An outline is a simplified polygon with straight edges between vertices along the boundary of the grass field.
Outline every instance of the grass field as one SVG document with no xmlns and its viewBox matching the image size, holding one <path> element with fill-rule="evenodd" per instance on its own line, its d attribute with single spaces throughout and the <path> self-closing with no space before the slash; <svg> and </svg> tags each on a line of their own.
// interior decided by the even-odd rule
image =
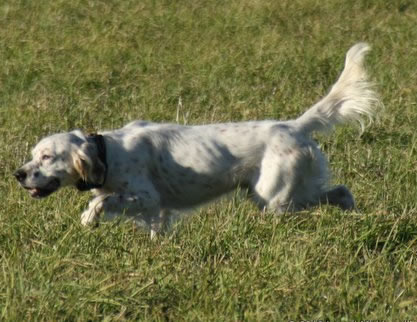
<svg viewBox="0 0 417 322">
<path fill-rule="evenodd" d="M 177 1 L 3 0 L 0 6 L 0 321 L 122 321 L 126 320 L 197 321 L 371 320 L 417 320 L 417 2 L 410 0 L 283 0 Z M 150 242 L 148 233 L 129 224 L 106 223 L 94 230 L 80 226 L 79 216 L 89 200 L 89 194 L 66 188 L 42 201 L 31 199 L 10 174 L 28 158 L 31 147 L 42 137 L 55 132 L 79 128 L 88 132 L 119 127 L 134 119 L 177 122 L 192 124 L 227 121 L 294 118 L 325 94 L 342 69 L 346 50 L 357 41 L 367 41 L 374 47 L 367 59 L 368 72 L 377 84 L 385 109 L 379 123 L 371 125 L 361 137 L 355 128 L 340 128 L 328 137 L 317 137 L 328 157 L 334 173 L 333 183 L 343 183 L 350 187 L 357 200 L 358 212 L 348 213 L 325 206 L 293 215 L 276 216 L 263 214 L 238 194 L 203 208 L 179 224 L 172 234 Z"/>
</svg>

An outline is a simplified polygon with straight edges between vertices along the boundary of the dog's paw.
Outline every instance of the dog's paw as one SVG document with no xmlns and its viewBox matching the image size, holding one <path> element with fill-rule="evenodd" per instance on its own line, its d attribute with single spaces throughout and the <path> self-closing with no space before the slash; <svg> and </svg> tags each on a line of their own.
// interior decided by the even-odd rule
<svg viewBox="0 0 417 322">
<path fill-rule="evenodd" d="M 94 210 L 87 209 L 87 210 L 82 213 L 81 216 L 81 224 L 84 226 L 93 226 L 97 224 L 98 222 L 98 216 Z"/>
</svg>

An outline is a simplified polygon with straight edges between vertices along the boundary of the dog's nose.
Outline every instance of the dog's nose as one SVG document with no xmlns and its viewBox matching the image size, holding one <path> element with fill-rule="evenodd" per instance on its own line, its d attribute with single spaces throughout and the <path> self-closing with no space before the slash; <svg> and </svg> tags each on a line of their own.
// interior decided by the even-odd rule
<svg viewBox="0 0 417 322">
<path fill-rule="evenodd" d="M 26 179 L 27 175 L 25 171 L 21 169 L 19 169 L 12 175 L 20 182 L 24 181 Z"/>
</svg>

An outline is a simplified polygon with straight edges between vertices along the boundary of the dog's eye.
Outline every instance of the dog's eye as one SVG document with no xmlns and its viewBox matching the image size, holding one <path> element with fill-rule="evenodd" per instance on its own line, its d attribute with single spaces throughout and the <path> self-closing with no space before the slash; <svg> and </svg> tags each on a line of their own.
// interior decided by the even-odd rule
<svg viewBox="0 0 417 322">
<path fill-rule="evenodd" d="M 42 155 L 41 160 L 42 158 L 42 161 L 50 160 L 52 157 L 49 155 Z"/>
</svg>

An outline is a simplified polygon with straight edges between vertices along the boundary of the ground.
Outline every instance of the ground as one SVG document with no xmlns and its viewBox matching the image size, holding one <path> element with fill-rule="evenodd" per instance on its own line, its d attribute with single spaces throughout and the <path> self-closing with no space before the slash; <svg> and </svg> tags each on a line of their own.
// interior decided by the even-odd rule
<svg viewBox="0 0 417 322">
<path fill-rule="evenodd" d="M 355 0 L 288 0 L 174 1 L 4 0 L 0 6 L 0 319 L 8 321 L 27 320 L 197 320 L 204 321 L 257 320 L 411 320 L 417 317 L 417 207 L 417 135 L 415 130 L 417 122 L 417 4 L 413 1 Z M 369 42 L 373 49 L 367 59 L 367 68 L 379 91 L 385 107 L 380 119 L 360 135 L 356 128 L 339 128 L 332 135 L 317 137 L 331 164 L 334 184 L 346 184 L 356 197 L 358 211 L 348 213 L 326 206 L 292 215 L 276 216 L 258 211 L 238 193 L 201 209 L 182 221 L 172 233 L 151 242 L 147 232 L 129 223 L 108 222 L 95 229 L 82 228 L 79 218 L 91 195 L 64 188 L 45 200 L 33 200 L 17 183 L 10 174 L 30 156 L 30 149 L 42 136 L 79 127 L 87 132 L 117 128 L 135 119 L 193 124 L 228 121 L 294 118 L 325 94 L 343 68 L 344 56 L 349 47 L 359 41 Z"/>
</svg>

